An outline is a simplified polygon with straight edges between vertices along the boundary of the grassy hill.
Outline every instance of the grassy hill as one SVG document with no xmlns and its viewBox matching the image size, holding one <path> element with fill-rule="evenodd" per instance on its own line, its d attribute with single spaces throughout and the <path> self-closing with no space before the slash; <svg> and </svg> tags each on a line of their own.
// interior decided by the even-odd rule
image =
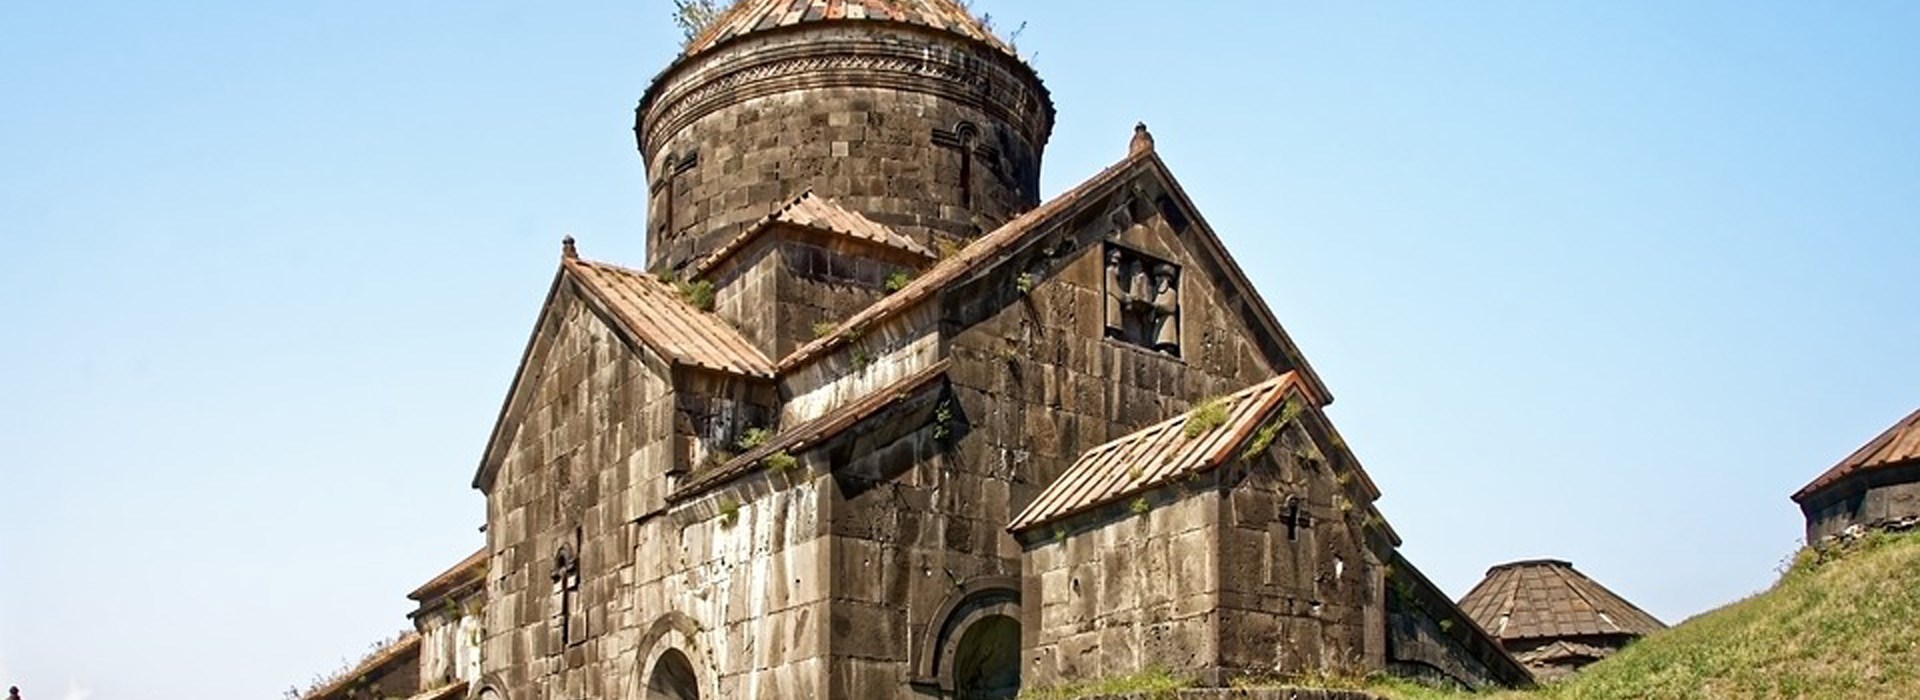
<svg viewBox="0 0 1920 700">
<path fill-rule="evenodd" d="M 1681 700 L 1729 698 L 1792 698 L 1898 700 L 1920 699 L 1920 532 L 1898 535 L 1876 534 L 1848 547 L 1820 553 L 1805 549 L 1771 590 L 1693 618 L 1678 626 L 1646 638 L 1568 680 L 1533 690 L 1480 694 L 1434 689 L 1398 680 L 1318 678 L 1296 680 L 1297 685 L 1365 690 L 1392 700 Z M 1186 683 L 1165 673 L 1152 673 L 1055 689 L 1030 689 L 1021 700 L 1076 700 L 1093 697 L 1172 698 Z"/>
<path fill-rule="evenodd" d="M 1805 550 L 1772 589 L 1705 614 L 1643 640 L 1565 682 L 1530 692 L 1477 696 L 1431 691 L 1398 685 L 1376 688 L 1377 692 L 1405 700 L 1481 697 L 1503 700 L 1558 700 L 1727 698 L 1920 698 L 1920 532 L 1901 535 L 1875 535 L 1843 549 L 1823 554 Z"/>
</svg>

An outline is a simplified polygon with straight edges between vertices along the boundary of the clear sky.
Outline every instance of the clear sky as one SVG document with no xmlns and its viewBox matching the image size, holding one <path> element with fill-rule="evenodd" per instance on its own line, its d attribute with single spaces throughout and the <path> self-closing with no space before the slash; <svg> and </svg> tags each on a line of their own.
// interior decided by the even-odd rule
<svg viewBox="0 0 1920 700">
<path fill-rule="evenodd" d="M 1032 54 L 1060 109 L 1043 182 L 1050 196 L 1121 157 L 1135 120 L 1151 124 L 1163 155 L 1338 397 L 1331 414 L 1386 494 L 1381 504 L 1415 562 L 1456 596 L 1501 560 L 1560 556 L 1671 622 L 1762 589 L 1802 532 L 1789 493 L 1920 403 L 1920 41 L 1920 4 L 1908 2 L 1169 2 L 978 0 Z M 28 700 L 230 700 L 273 698 L 407 625 L 405 593 L 480 545 L 484 503 L 468 483 L 556 263 L 561 235 L 572 232 L 591 258 L 641 261 L 644 175 L 630 132 L 634 103 L 677 48 L 666 0 L 536 3 L 471 0 L 141 3 L 65 0 L 0 6 L 0 529 L 0 682 L 23 685 Z"/>
</svg>

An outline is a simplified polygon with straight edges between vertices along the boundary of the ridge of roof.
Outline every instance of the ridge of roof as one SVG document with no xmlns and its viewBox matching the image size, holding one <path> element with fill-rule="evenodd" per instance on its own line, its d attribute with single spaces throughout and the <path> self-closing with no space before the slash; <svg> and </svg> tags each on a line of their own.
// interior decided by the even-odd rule
<svg viewBox="0 0 1920 700">
<path fill-rule="evenodd" d="M 778 225 L 783 224 L 807 230 L 844 236 L 866 243 L 892 248 L 930 261 L 938 258 L 933 251 L 893 230 L 808 189 L 776 211 L 762 218 L 694 264 L 688 274 L 688 278 L 700 278 L 709 274 L 723 262 L 737 254 L 749 244 Z"/>
<path fill-rule="evenodd" d="M 483 578 L 489 551 L 482 547 L 408 594 L 408 599 L 416 601 L 424 601 L 458 587 L 472 580 Z"/>
<path fill-rule="evenodd" d="M 1008 531 L 1020 532 L 1098 508 L 1220 466 L 1295 393 L 1313 400 L 1298 372 L 1288 372 L 1207 403 L 1217 403 L 1226 415 L 1218 424 L 1198 431 L 1189 429 L 1190 421 L 1209 407 L 1202 403 L 1181 414 L 1088 450 L 1009 524 Z"/>
<path fill-rule="evenodd" d="M 629 334 L 671 363 L 758 379 L 771 379 L 775 376 L 773 364 L 731 326 L 711 313 L 692 307 L 675 290 L 649 273 L 608 263 L 563 256 L 562 270 L 598 305 L 607 311 Z"/>
<path fill-rule="evenodd" d="M 765 443 L 703 474 L 699 474 L 669 494 L 668 501 L 683 501 L 753 472 L 768 457 L 778 452 L 801 453 L 842 433 L 882 410 L 923 391 L 945 375 L 951 364 L 951 360 L 941 360 L 929 366 L 892 383 L 874 390 L 824 415 L 773 436 Z"/>
<path fill-rule="evenodd" d="M 1850 454 L 1795 493 L 1791 498 L 1796 502 L 1804 502 L 1816 494 L 1853 475 L 1912 462 L 1920 462 L 1920 410 L 1916 410 Z"/>
<path fill-rule="evenodd" d="M 1602 636 L 1642 636 L 1667 628 L 1658 619 L 1562 560 L 1538 559 L 1510 563 L 1490 568 L 1486 577 L 1460 600 L 1459 606 L 1480 625 L 1502 640 Z"/>
<path fill-rule="evenodd" d="M 866 334 L 871 327 L 910 310 L 999 254 L 1017 246 L 1029 234 L 1038 230 L 1040 224 L 1075 203 L 1081 198 L 1114 182 L 1133 167 L 1153 157 L 1149 151 L 1132 153 L 1078 185 L 977 239 L 953 255 L 935 264 L 903 288 L 858 312 L 839 325 L 835 332 L 800 347 L 778 362 L 777 371 L 783 374 L 813 361 Z"/>
<path fill-rule="evenodd" d="M 733 4 L 686 44 L 676 61 L 700 54 L 737 38 L 798 24 L 840 21 L 872 21 L 919 26 L 948 32 L 988 45 L 1010 56 L 1018 57 L 1012 46 L 1003 41 L 983 22 L 963 6 L 950 0 L 741 0 Z"/>
</svg>

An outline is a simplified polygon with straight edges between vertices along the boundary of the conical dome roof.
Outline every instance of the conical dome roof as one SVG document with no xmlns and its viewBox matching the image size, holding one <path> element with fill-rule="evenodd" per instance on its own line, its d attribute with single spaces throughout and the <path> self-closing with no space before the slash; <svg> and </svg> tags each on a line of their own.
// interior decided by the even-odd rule
<svg viewBox="0 0 1920 700">
<path fill-rule="evenodd" d="M 875 21 L 915 25 L 954 33 L 995 47 L 1011 55 L 1015 52 L 968 10 L 952 0 L 739 0 L 689 43 L 683 52 L 683 56 L 692 56 L 740 36 L 804 23 L 843 21 Z"/>
<path fill-rule="evenodd" d="M 1639 637 L 1665 628 L 1664 623 L 1578 571 L 1569 562 L 1557 560 L 1531 560 L 1500 565 L 1488 570 L 1487 577 L 1460 601 L 1460 607 L 1478 624 L 1504 643 L 1516 640 L 1625 635 Z"/>
</svg>

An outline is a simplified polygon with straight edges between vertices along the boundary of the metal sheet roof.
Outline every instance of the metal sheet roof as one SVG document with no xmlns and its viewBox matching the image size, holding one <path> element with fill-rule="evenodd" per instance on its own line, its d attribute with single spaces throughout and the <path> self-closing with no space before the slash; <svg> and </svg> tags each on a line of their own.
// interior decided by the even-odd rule
<svg viewBox="0 0 1920 700">
<path fill-rule="evenodd" d="M 695 265 L 688 275 L 693 278 L 704 277 L 728 258 L 738 253 L 754 240 L 780 224 L 849 237 L 863 242 L 894 249 L 930 261 L 936 258 L 935 253 L 923 245 L 829 199 L 815 194 L 810 190 L 722 245 Z"/>
<path fill-rule="evenodd" d="M 1209 408 L 1202 407 L 1089 450 L 1015 519 L 1008 529 L 1019 532 L 1151 490 L 1183 477 L 1197 474 L 1225 463 L 1294 393 L 1306 398 L 1299 373 L 1290 372 L 1217 400 L 1226 418 L 1215 426 L 1189 434 L 1188 425 L 1195 415 Z"/>
<path fill-rule="evenodd" d="M 489 553 L 483 548 L 476 551 L 461 561 L 435 577 L 408 595 L 409 600 L 424 601 L 471 582 L 484 578 Z"/>
<path fill-rule="evenodd" d="M 1866 471 L 1913 462 L 1920 462 L 1920 410 L 1916 410 L 1854 452 L 1793 495 L 1794 501 L 1802 501 L 1852 475 Z"/>
<path fill-rule="evenodd" d="M 1659 620 L 1583 574 L 1566 561 L 1542 559 L 1505 564 L 1491 568 L 1485 579 L 1462 599 L 1459 606 L 1482 627 L 1501 640 L 1625 635 L 1637 637 L 1667 628 Z"/>
<path fill-rule="evenodd" d="M 718 316 L 689 305 L 675 289 L 647 273 L 614 265 L 566 257 L 562 267 L 587 295 L 602 305 L 621 325 L 641 342 L 673 363 L 755 378 L 770 378 L 774 375 L 772 363 L 735 330 Z"/>
</svg>

